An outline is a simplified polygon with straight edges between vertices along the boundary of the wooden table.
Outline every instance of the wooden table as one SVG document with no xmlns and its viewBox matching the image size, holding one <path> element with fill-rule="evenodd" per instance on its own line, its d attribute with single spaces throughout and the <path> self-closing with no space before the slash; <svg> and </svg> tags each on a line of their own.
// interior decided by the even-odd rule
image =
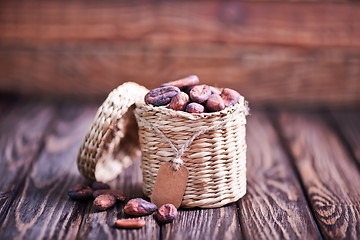
<svg viewBox="0 0 360 240">
<path fill-rule="evenodd" d="M 271 109 L 253 110 L 252 115 L 248 117 L 247 134 L 248 151 L 247 168 L 248 186 L 246 195 L 239 201 L 221 208 L 211 209 L 181 209 L 178 217 L 173 223 L 159 226 L 151 216 L 144 217 L 147 223 L 141 230 L 122 230 L 112 227 L 116 219 L 124 217 L 123 203 L 105 212 L 96 212 L 91 203 L 71 201 L 67 196 L 67 189 L 74 184 L 84 182 L 76 167 L 76 159 L 79 146 L 100 103 L 42 102 L 23 99 L 2 97 L 0 103 L 0 239 L 191 239 L 360 239 L 360 111 L 352 110 L 333 111 L 324 109 L 315 111 L 291 111 Z M 111 187 L 123 190 L 129 198 L 142 197 L 141 186 L 142 177 L 138 158 L 134 164 L 111 183 Z"/>
</svg>

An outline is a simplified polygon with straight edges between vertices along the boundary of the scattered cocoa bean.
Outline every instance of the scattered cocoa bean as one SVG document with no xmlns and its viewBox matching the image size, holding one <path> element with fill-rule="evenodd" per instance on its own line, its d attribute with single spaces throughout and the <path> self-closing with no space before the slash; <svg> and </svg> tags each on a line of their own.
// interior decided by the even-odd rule
<svg viewBox="0 0 360 240">
<path fill-rule="evenodd" d="M 175 206 L 171 204 L 165 204 L 161 206 L 154 215 L 155 219 L 160 223 L 169 223 L 173 221 L 177 216 L 177 210 Z"/>
<path fill-rule="evenodd" d="M 125 201 L 126 197 L 124 193 L 118 190 L 104 189 L 100 189 L 93 192 L 93 197 L 95 198 L 103 194 L 110 194 L 114 196 L 118 201 Z"/>
<path fill-rule="evenodd" d="M 141 219 L 119 219 L 114 223 L 115 227 L 129 229 L 133 229 L 142 228 L 146 224 L 145 220 Z"/>
<path fill-rule="evenodd" d="M 190 95 L 190 98 L 193 102 L 200 103 L 200 104 L 206 102 L 210 96 L 211 94 L 211 90 L 209 86 L 205 85 L 197 85 L 192 88 L 189 95 Z"/>
<path fill-rule="evenodd" d="M 192 102 L 193 103 L 189 103 L 186 108 L 185 111 L 191 113 L 204 113 L 205 111 L 204 105 L 203 107 L 201 104 L 200 104 Z"/>
<path fill-rule="evenodd" d="M 135 198 L 137 199 L 132 199 L 127 202 L 124 208 L 125 213 L 129 215 L 137 216 L 141 216 L 148 215 L 152 213 L 157 209 L 156 205 L 152 203 L 147 201 L 140 198 Z"/>
<path fill-rule="evenodd" d="M 101 189 L 110 189 L 110 186 L 107 184 L 100 182 L 94 181 L 96 182 L 92 182 L 91 187 L 94 191 Z"/>
<path fill-rule="evenodd" d="M 170 102 L 169 107 L 171 109 L 180 111 L 184 111 L 186 107 L 189 102 L 189 96 L 184 92 L 180 92 L 172 98 Z"/>
<path fill-rule="evenodd" d="M 95 198 L 101 195 L 109 192 L 111 190 L 105 189 L 100 189 L 93 192 L 93 197 Z"/>
<path fill-rule="evenodd" d="M 92 198 L 93 190 L 88 186 L 81 184 L 77 184 L 73 186 L 68 190 L 68 195 L 71 199 L 78 200 L 88 200 Z"/>
<path fill-rule="evenodd" d="M 206 102 L 205 104 L 205 108 L 206 108 L 208 112 L 215 112 L 223 110 L 225 107 L 224 101 L 223 100 L 220 95 L 216 94 L 212 94 Z"/>
<path fill-rule="evenodd" d="M 116 201 L 116 198 L 111 194 L 108 193 L 100 195 L 94 199 L 94 206 L 97 210 L 102 211 L 103 211 L 115 205 Z"/>
<path fill-rule="evenodd" d="M 145 95 L 145 101 L 147 104 L 151 104 L 155 106 L 163 106 L 168 104 L 174 96 L 180 92 L 180 89 L 176 87 L 172 86 L 166 86 L 168 87 L 163 87 L 154 89 Z"/>
<path fill-rule="evenodd" d="M 161 87 L 172 86 L 178 87 L 179 89 L 183 90 L 187 88 L 188 87 L 196 85 L 199 83 L 199 79 L 196 75 L 192 75 L 178 80 L 177 80 L 166 83 L 161 85 Z"/>
<path fill-rule="evenodd" d="M 220 96 L 221 96 L 225 104 L 225 107 L 229 107 L 234 105 L 238 102 L 240 98 L 240 94 L 236 91 L 228 88 L 224 88 Z"/>
</svg>

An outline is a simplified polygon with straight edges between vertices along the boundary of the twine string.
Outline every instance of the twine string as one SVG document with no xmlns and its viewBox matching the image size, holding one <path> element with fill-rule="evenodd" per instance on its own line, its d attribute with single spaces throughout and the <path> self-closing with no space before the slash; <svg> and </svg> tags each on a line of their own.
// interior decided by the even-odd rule
<svg viewBox="0 0 360 240">
<path fill-rule="evenodd" d="M 152 130 L 160 136 L 173 150 L 176 154 L 175 153 L 175 157 L 171 162 L 174 164 L 172 166 L 174 171 L 178 171 L 180 167 L 180 166 L 184 164 L 184 162 L 181 157 L 197 137 L 209 131 L 217 129 L 227 124 L 233 118 L 234 114 L 230 117 L 210 127 L 204 129 L 197 132 L 191 137 L 185 141 L 185 142 L 181 147 L 180 149 L 177 149 L 170 139 L 168 139 L 160 129 L 156 126 L 152 124 L 148 121 L 142 117 L 141 118 L 135 110 L 134 114 L 138 122 L 139 123 L 146 128 L 151 131 Z"/>
</svg>

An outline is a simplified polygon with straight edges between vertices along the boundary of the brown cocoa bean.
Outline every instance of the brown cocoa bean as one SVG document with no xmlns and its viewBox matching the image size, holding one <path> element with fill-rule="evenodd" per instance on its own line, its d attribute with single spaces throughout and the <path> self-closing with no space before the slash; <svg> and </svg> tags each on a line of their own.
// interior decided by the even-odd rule
<svg viewBox="0 0 360 240">
<path fill-rule="evenodd" d="M 116 198 L 111 194 L 108 193 L 100 195 L 94 199 L 94 206 L 97 210 L 102 211 L 103 211 L 115 205 L 116 201 Z"/>
<path fill-rule="evenodd" d="M 180 92 L 172 98 L 169 105 L 169 108 L 175 110 L 180 111 L 184 111 L 186 107 L 190 100 L 188 95 L 184 92 Z"/>
<path fill-rule="evenodd" d="M 166 83 L 161 85 L 161 87 L 169 86 L 173 86 L 177 87 L 182 90 L 186 89 L 188 87 L 196 85 L 199 83 L 199 79 L 196 75 L 192 75 L 178 80 L 177 80 Z"/>
<path fill-rule="evenodd" d="M 200 104 L 206 102 L 210 96 L 211 94 L 211 90 L 209 86 L 205 85 L 197 85 L 192 88 L 189 95 L 190 95 L 190 98 L 193 102 L 200 103 Z"/>
<path fill-rule="evenodd" d="M 221 96 L 225 104 L 225 108 L 226 107 L 232 106 L 239 102 L 240 97 L 240 94 L 236 91 L 228 88 L 224 88 L 222 91 L 220 96 Z"/>
<path fill-rule="evenodd" d="M 100 182 L 94 181 L 96 182 L 92 182 L 91 187 L 94 191 L 101 189 L 110 189 L 110 186 L 107 184 Z"/>
<path fill-rule="evenodd" d="M 196 85 L 187 87 L 183 90 L 182 91 L 188 94 L 189 96 L 191 89 Z"/>
<path fill-rule="evenodd" d="M 141 219 L 119 219 L 114 223 L 115 227 L 129 229 L 133 229 L 142 228 L 146 224 L 145 220 Z"/>
<path fill-rule="evenodd" d="M 147 104 L 151 104 L 155 106 L 163 106 L 168 104 L 174 96 L 180 92 L 180 89 L 176 87 L 172 86 L 166 86 L 168 87 L 163 87 L 154 89 L 145 95 L 145 101 Z"/>
<path fill-rule="evenodd" d="M 164 204 L 158 209 L 154 216 L 156 220 L 160 223 L 169 223 L 173 221 L 177 216 L 177 211 L 176 207 L 172 204 Z"/>
<path fill-rule="evenodd" d="M 118 190 L 104 189 L 100 189 L 93 192 L 93 197 L 95 198 L 103 194 L 110 194 L 114 196 L 118 201 L 125 201 L 126 197 L 126 195 L 122 192 Z"/>
<path fill-rule="evenodd" d="M 216 94 L 220 95 L 221 94 L 221 90 L 218 88 L 210 86 L 211 92 L 211 94 Z"/>
<path fill-rule="evenodd" d="M 95 198 L 101 195 L 109 192 L 111 190 L 105 189 L 100 189 L 93 192 L 93 197 Z"/>
<path fill-rule="evenodd" d="M 125 213 L 129 215 L 138 216 L 143 216 L 148 215 L 152 213 L 157 210 L 157 209 L 156 205 L 152 203 L 147 201 L 140 198 L 135 198 L 137 199 L 132 199 L 127 202 L 124 208 Z"/>
<path fill-rule="evenodd" d="M 78 200 L 88 200 L 92 198 L 93 190 L 88 186 L 81 184 L 77 184 L 73 186 L 68 190 L 68 195 L 71 199 Z"/>
<path fill-rule="evenodd" d="M 204 113 L 205 111 L 204 105 L 203 107 L 201 104 L 200 104 L 192 102 L 193 103 L 189 103 L 186 108 L 185 111 L 191 113 Z"/>
<path fill-rule="evenodd" d="M 216 94 L 212 94 L 206 102 L 205 105 L 206 110 L 209 112 L 215 112 L 223 110 L 225 107 L 225 105 L 223 100 L 220 95 Z"/>
</svg>

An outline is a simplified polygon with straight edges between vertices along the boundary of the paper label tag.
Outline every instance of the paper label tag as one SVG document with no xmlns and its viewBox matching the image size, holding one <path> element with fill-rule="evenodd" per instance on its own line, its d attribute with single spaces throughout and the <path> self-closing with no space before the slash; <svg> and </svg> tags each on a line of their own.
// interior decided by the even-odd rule
<svg viewBox="0 0 360 240">
<path fill-rule="evenodd" d="M 158 208 L 164 204 L 171 203 L 177 208 L 179 208 L 181 204 L 185 191 L 186 185 L 188 180 L 189 172 L 185 166 L 181 165 L 177 171 L 174 171 L 172 165 L 174 164 L 169 162 L 164 164 L 159 168 L 158 172 L 154 186 L 151 197 L 151 202 L 155 204 Z"/>
</svg>

